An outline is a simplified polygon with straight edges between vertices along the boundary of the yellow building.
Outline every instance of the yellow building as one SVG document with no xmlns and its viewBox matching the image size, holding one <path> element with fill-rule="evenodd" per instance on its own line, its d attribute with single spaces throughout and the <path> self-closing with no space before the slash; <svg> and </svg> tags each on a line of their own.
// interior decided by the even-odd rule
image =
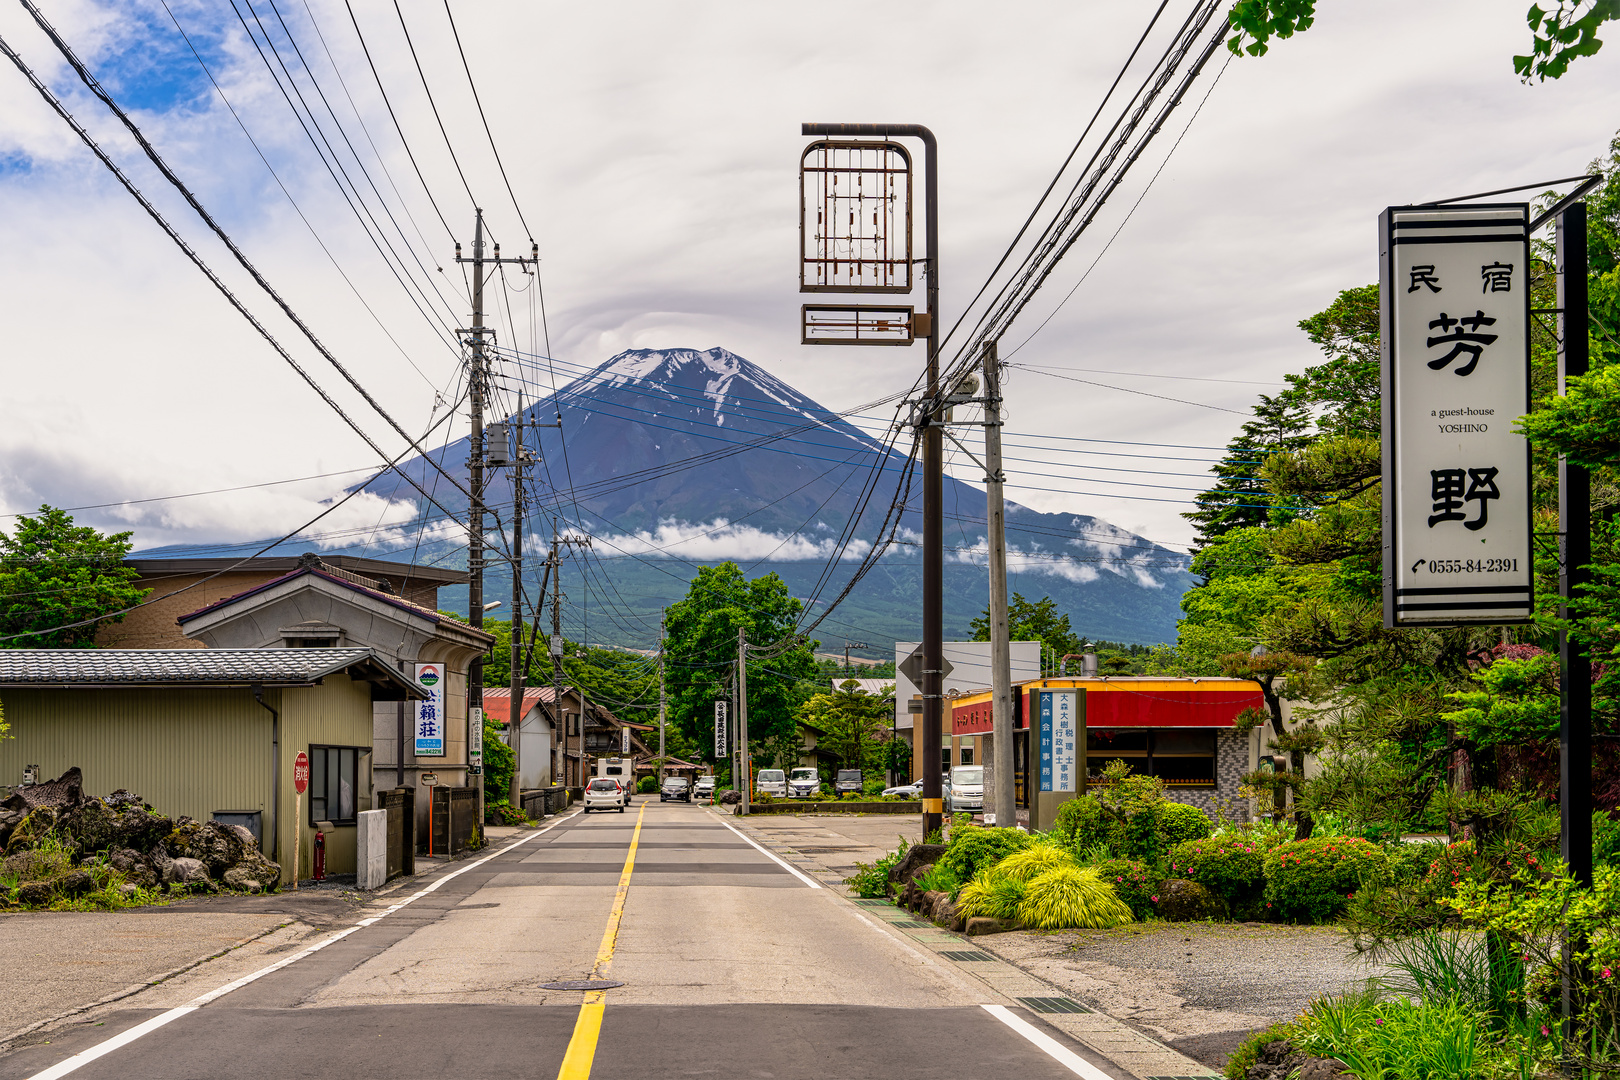
<svg viewBox="0 0 1620 1080">
<path fill-rule="evenodd" d="M 223 820 L 247 826 L 283 869 L 283 884 L 292 881 L 295 820 L 299 821 L 298 875 L 310 876 L 313 823 L 326 820 L 337 826 L 327 843 L 327 869 L 335 875 L 355 872 L 355 815 L 371 808 L 370 764 L 374 702 L 421 699 L 422 690 L 369 648 L 0 650 L 0 701 L 12 738 L 0 741 L 0 785 L 21 784 L 25 770 L 39 778 L 54 777 L 78 765 L 88 794 L 105 795 L 122 788 L 137 793 L 164 816 Z M 308 792 L 294 792 L 294 760 L 302 751 L 312 766 Z"/>
</svg>

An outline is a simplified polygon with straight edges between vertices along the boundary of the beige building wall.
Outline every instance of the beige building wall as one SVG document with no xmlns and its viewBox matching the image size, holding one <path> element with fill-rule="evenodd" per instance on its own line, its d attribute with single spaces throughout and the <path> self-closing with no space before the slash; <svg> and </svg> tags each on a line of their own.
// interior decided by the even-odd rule
<svg viewBox="0 0 1620 1080">
<path fill-rule="evenodd" d="M 280 771 L 282 779 L 283 819 L 277 832 L 282 852 L 293 852 L 294 824 L 297 819 L 299 878 L 309 878 L 313 872 L 314 831 L 312 827 L 308 793 L 299 798 L 292 787 L 293 763 L 298 751 L 308 752 L 312 746 L 351 747 L 366 755 L 357 761 L 355 798 L 357 812 L 372 809 L 371 773 L 372 703 L 370 685 L 338 674 L 327 677 L 322 686 L 291 688 L 279 692 L 281 719 Z M 356 827 L 339 827 L 326 838 L 326 873 L 331 874 L 355 873 Z M 293 868 L 289 859 L 283 862 L 283 882 L 290 881 Z"/>
<path fill-rule="evenodd" d="M 98 629 L 95 643 L 101 648 L 169 649 L 206 647 L 203 642 L 184 636 L 177 622 L 179 617 L 278 577 L 282 572 L 259 571 L 252 573 L 229 573 L 204 582 L 205 573 L 143 577 L 137 583 L 139 587 L 153 590 L 146 599 L 152 602 L 127 614 L 121 622 L 105 624 Z M 173 596 L 164 595 L 182 589 L 188 589 Z"/>
</svg>

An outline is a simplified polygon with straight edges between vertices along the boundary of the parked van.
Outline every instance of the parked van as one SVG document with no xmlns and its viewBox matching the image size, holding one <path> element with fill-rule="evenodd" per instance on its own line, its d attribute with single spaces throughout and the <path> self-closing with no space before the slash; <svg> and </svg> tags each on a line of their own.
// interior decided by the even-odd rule
<svg viewBox="0 0 1620 1080">
<path fill-rule="evenodd" d="M 795 798 L 814 798 L 820 795 L 820 780 L 818 770 L 812 767 L 801 767 L 792 770 L 788 782 L 788 796 Z"/>
<path fill-rule="evenodd" d="M 984 803 L 984 767 L 977 765 L 964 765 L 954 767 L 950 772 L 948 794 L 950 811 L 954 813 L 962 811 L 982 810 Z"/>
<path fill-rule="evenodd" d="M 757 792 L 768 794 L 780 798 L 786 798 L 788 793 L 786 775 L 783 769 L 762 769 L 757 772 L 755 787 Z"/>
</svg>

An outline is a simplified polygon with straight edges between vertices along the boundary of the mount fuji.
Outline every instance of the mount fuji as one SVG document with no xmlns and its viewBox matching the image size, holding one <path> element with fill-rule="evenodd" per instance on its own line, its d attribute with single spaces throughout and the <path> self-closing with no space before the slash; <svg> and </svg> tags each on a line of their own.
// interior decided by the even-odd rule
<svg viewBox="0 0 1620 1080">
<path fill-rule="evenodd" d="M 734 559 L 750 577 L 774 570 L 813 611 L 838 596 L 873 542 L 900 484 L 909 436 L 894 450 L 759 366 L 722 348 L 626 351 L 523 409 L 525 424 L 562 426 L 529 428 L 525 443 L 538 451 L 527 512 L 533 534 L 589 532 L 593 548 L 565 560 L 565 634 L 597 642 L 642 646 L 656 636 L 658 609 L 682 597 L 697 567 Z M 1181 595 L 1191 583 L 1187 557 L 1088 515 L 1042 513 L 1007 502 L 1010 588 L 1034 599 L 1050 595 L 1078 633 L 1096 638 L 1145 643 L 1173 640 Z M 919 469 L 899 518 L 896 540 L 817 631 L 825 644 L 847 636 L 878 650 L 920 636 L 921 482 Z M 984 561 L 985 499 L 983 488 L 944 477 L 946 636 L 964 638 L 989 589 Z M 457 514 L 467 506 L 427 461 L 414 457 L 401 467 Z M 411 548 L 422 561 L 464 564 L 465 548 L 444 533 Z M 468 447 L 465 437 L 431 454 L 465 485 Z M 505 470 L 492 470 L 486 497 L 505 522 L 512 498 Z M 373 494 L 393 499 L 420 498 L 392 473 L 368 485 Z M 486 578 L 486 598 L 508 599 L 509 576 L 495 571 Z M 463 590 L 444 590 L 442 605 L 466 604 Z M 870 420 L 885 425 L 887 406 L 872 406 Z M 847 545 L 839 540 L 857 516 Z"/>
</svg>

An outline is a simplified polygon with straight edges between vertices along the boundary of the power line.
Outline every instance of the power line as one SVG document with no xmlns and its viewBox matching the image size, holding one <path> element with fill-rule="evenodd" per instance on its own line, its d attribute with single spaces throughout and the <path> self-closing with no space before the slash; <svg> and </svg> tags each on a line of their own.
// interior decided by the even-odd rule
<svg viewBox="0 0 1620 1080">
<path fill-rule="evenodd" d="M 533 232 L 528 226 L 518 202 L 500 156 L 474 81 L 459 35 L 448 0 L 445 0 L 444 7 L 467 79 L 494 157 L 519 220 L 529 238 L 533 243 Z"/>
</svg>

